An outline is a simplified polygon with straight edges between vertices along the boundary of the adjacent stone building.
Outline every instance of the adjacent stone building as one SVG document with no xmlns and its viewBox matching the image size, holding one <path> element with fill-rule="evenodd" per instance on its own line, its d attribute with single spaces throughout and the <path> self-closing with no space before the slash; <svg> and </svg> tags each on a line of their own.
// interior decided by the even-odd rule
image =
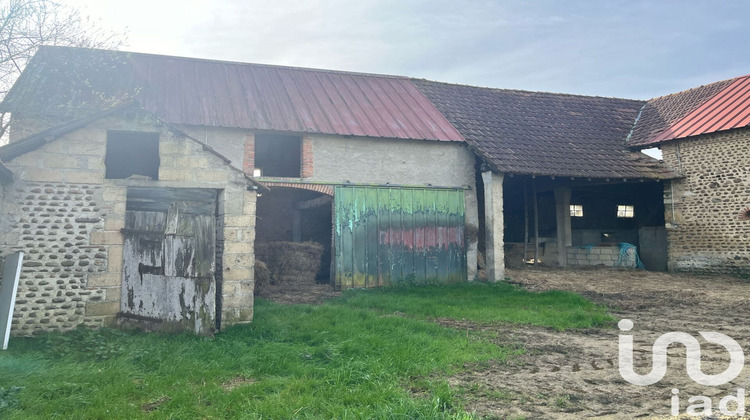
<svg viewBox="0 0 750 420">
<path fill-rule="evenodd" d="M 160 317 L 163 325 L 150 325 L 150 328 L 168 328 L 167 324 L 177 324 L 200 333 L 211 333 L 218 327 L 217 318 L 224 326 L 252 320 L 253 303 L 254 227 L 257 183 L 229 164 L 227 159 L 198 141 L 163 122 L 134 103 L 44 131 L 0 148 L 0 156 L 16 179 L 5 187 L 5 196 L 1 203 L 0 230 L 0 251 L 5 254 L 18 250 L 26 252 L 13 321 L 13 334 L 24 335 L 51 329 L 69 329 L 78 325 L 99 326 L 115 324 L 117 314 L 128 313 L 128 288 L 123 285 L 125 230 L 129 211 L 139 204 L 133 192 L 151 189 L 158 195 L 166 195 L 166 191 L 212 191 L 216 192 L 216 211 L 212 213 L 218 221 L 215 239 L 221 251 L 221 273 L 212 258 L 208 276 L 221 282 L 220 315 L 213 314 L 204 324 L 195 320 L 196 302 L 189 290 L 174 290 L 175 298 L 184 300 L 175 311 L 167 303 L 151 302 L 164 313 L 140 316 L 135 309 L 130 312 L 134 321 Z M 123 169 L 136 171 L 126 177 L 115 174 L 104 165 L 123 132 L 134 138 L 144 135 L 154 139 L 153 178 L 143 175 L 142 167 L 131 159 L 122 162 Z M 156 288 L 149 291 L 165 301 L 171 300 L 168 288 Z M 143 298 L 130 295 L 131 301 Z M 189 206 L 182 211 L 190 212 Z"/>
<path fill-rule="evenodd" d="M 670 271 L 685 271 L 701 273 L 722 273 L 746 277 L 750 275 L 750 224 L 740 216 L 750 203 L 750 131 L 748 127 L 747 104 L 750 99 L 750 75 L 715 83 L 675 94 L 653 99 L 646 103 L 629 139 L 629 145 L 634 148 L 660 147 L 665 163 L 681 176 L 664 185 L 665 223 L 668 232 L 669 266 Z"/>
</svg>

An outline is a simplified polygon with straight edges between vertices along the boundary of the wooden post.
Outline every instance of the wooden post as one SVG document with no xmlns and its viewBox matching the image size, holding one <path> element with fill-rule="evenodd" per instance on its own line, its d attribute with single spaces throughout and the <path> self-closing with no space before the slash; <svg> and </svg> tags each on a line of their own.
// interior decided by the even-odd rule
<svg viewBox="0 0 750 420">
<path fill-rule="evenodd" d="M 539 251 L 539 231 L 538 208 L 537 191 L 535 182 L 535 178 L 532 178 L 533 207 L 534 215 L 534 236 L 535 244 L 534 255 L 534 265 L 537 265 L 538 261 Z"/>
<path fill-rule="evenodd" d="M 528 214 L 529 210 L 528 205 L 528 182 L 524 179 L 524 188 L 523 192 L 524 196 L 524 241 L 523 262 L 523 266 L 525 266 L 528 252 L 529 230 L 529 219 Z"/>
<path fill-rule="evenodd" d="M 572 245 L 571 217 L 570 213 L 571 191 L 571 187 L 557 187 L 554 191 L 556 211 L 556 240 L 558 252 L 558 266 L 563 267 L 567 266 L 567 247 Z"/>
</svg>

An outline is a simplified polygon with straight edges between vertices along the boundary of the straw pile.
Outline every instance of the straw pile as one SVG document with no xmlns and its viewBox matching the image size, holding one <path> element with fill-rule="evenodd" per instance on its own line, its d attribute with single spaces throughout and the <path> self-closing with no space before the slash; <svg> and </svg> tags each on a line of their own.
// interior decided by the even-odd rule
<svg viewBox="0 0 750 420">
<path fill-rule="evenodd" d="M 255 276 L 255 282 L 254 293 L 256 296 L 263 292 L 271 283 L 270 272 L 266 264 L 262 261 L 256 259 L 255 264 L 254 270 Z"/>
<path fill-rule="evenodd" d="M 324 249 L 321 244 L 313 242 L 271 242 L 256 244 L 256 259 L 264 262 L 270 273 L 270 283 L 275 285 L 284 284 L 315 284 L 317 274 L 321 266 L 321 257 Z"/>
<path fill-rule="evenodd" d="M 523 251 L 524 249 L 524 243 L 506 243 L 504 246 L 504 252 L 505 264 L 506 268 L 512 268 L 516 269 L 525 267 Z"/>
</svg>

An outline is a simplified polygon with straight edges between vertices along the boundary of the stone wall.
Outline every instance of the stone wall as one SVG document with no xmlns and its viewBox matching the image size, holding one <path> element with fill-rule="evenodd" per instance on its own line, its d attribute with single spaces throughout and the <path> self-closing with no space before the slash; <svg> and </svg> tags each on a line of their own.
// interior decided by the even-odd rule
<svg viewBox="0 0 750 420">
<path fill-rule="evenodd" d="M 147 113 L 129 113 L 124 116 L 113 116 L 93 123 L 6 163 L 18 179 L 7 188 L 0 216 L 0 253 L 5 254 L 19 250 L 26 252 L 13 320 L 13 334 L 27 335 L 42 331 L 71 329 L 78 325 L 98 326 L 111 324 L 120 309 L 123 239 L 120 229 L 124 227 L 127 191 L 130 186 L 185 188 L 208 188 L 220 190 L 219 209 L 224 243 L 223 272 L 223 325 L 250 321 L 252 317 L 255 207 L 256 193 L 248 190 L 247 181 L 241 173 L 196 142 L 166 128 Z M 160 164 L 158 181 L 142 180 L 104 179 L 104 161 L 107 133 L 109 129 L 160 133 L 159 148 Z"/>
<path fill-rule="evenodd" d="M 8 138 L 11 143 L 41 131 L 53 127 L 69 122 L 69 119 L 49 116 L 29 115 L 19 112 L 13 112 L 11 116 L 11 121 Z"/>
<path fill-rule="evenodd" d="M 665 218 L 669 245 L 668 264 L 670 271 L 686 271 L 702 273 L 723 273 L 744 276 L 750 275 L 750 221 L 740 220 L 738 216 L 741 210 L 750 204 L 750 129 L 737 129 L 726 132 L 709 134 L 669 143 L 662 146 L 663 159 L 673 169 L 686 176 L 682 179 L 678 179 L 664 186 Z"/>
</svg>

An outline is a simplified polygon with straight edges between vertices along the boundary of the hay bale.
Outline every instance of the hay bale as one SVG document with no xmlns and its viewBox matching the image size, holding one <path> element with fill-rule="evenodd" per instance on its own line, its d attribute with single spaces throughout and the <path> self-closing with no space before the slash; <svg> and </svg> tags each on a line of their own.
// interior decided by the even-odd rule
<svg viewBox="0 0 750 420">
<path fill-rule="evenodd" d="M 271 284 L 286 284 L 295 283 L 314 284 L 321 265 L 321 259 L 323 252 L 323 245 L 313 242 L 271 242 L 256 244 L 256 259 L 260 259 L 265 262 L 270 272 Z"/>
<path fill-rule="evenodd" d="M 525 267 L 524 257 L 524 243 L 505 243 L 504 248 L 505 265 L 507 269 L 508 268 L 516 269 Z"/>
<path fill-rule="evenodd" d="M 255 282 L 254 293 L 256 296 L 258 295 L 271 284 L 271 277 L 270 272 L 266 264 L 262 261 L 256 259 L 255 264 L 254 270 L 255 276 Z"/>
</svg>

